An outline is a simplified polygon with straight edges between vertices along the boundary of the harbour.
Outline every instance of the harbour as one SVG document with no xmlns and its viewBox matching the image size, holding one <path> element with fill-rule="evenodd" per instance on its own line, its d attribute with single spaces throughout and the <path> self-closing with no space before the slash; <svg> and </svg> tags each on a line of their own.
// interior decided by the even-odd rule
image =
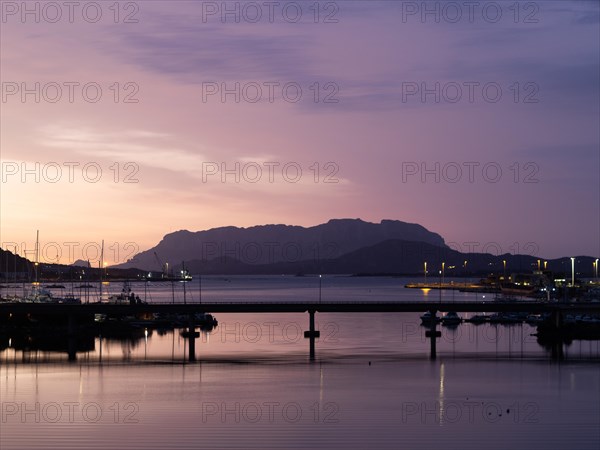
<svg viewBox="0 0 600 450">
<path fill-rule="evenodd" d="M 0 426 L 0 450 L 434 450 L 600 450 L 600 166 L 599 1 L 554 0 L 497 2 L 322 0 L 301 2 L 116 0 L 107 2 L 0 1 Z"/>
<path fill-rule="evenodd" d="M 49 311 L 53 317 L 84 312 L 135 317 L 135 313 L 180 313 L 184 319 L 201 312 L 211 312 L 219 323 L 210 329 L 197 328 L 192 341 L 187 320 L 178 328 L 126 327 L 126 332 L 101 328 L 103 323 L 94 322 L 92 333 L 68 333 L 68 321 L 48 329 L 0 333 L 0 394 L 5 430 L 0 443 L 9 448 L 59 448 L 64 442 L 66 428 L 74 442 L 94 442 L 98 448 L 118 448 L 134 429 L 137 443 L 127 447 L 151 448 L 278 447 L 277 430 L 297 435 L 298 448 L 322 447 L 328 439 L 336 439 L 337 444 L 353 450 L 376 443 L 377 448 L 395 449 L 400 438 L 412 449 L 428 449 L 432 442 L 444 443 L 450 438 L 463 440 L 462 448 L 477 449 L 482 438 L 490 440 L 489 448 L 504 448 L 507 442 L 528 446 L 553 445 L 559 436 L 582 449 L 593 448 L 595 406 L 589 402 L 577 409 L 583 399 L 600 393 L 596 372 L 600 354 L 600 340 L 577 339 L 567 342 L 539 342 L 536 324 L 467 323 L 468 318 L 491 311 L 524 310 L 545 314 L 558 307 L 570 314 L 583 314 L 589 305 L 558 305 L 529 300 L 518 304 L 495 302 L 485 294 L 416 291 L 402 287 L 411 280 L 385 277 L 321 277 L 320 304 L 318 279 L 310 277 L 203 277 L 201 303 L 198 280 L 186 283 L 185 301 L 182 284 L 175 284 L 175 297 L 170 283 L 152 284 L 143 304 L 90 303 L 86 304 L 0 303 L 0 314 Z M 431 326 L 423 326 L 420 317 L 426 309 L 432 309 L 440 319 L 447 310 L 457 310 L 462 323 L 437 326 L 435 339 L 431 340 Z M 314 356 L 310 355 L 310 310 L 314 308 Z M 105 286 L 105 298 L 120 292 L 123 283 Z M 131 283 L 131 290 L 143 298 L 143 283 Z M 260 436 L 255 444 L 244 441 L 247 432 Z M 549 434 L 546 425 L 559 420 L 562 425 Z M 365 441 L 367 428 L 378 428 L 379 433 Z M 461 438 L 467 428 L 475 439 Z M 431 436 L 425 443 L 420 435 L 426 430 Z M 190 358 L 190 342 L 194 342 L 194 358 Z M 579 425 L 574 435 L 572 425 L 576 420 Z M 572 413 L 565 420 L 565 407 Z M 435 359 L 430 350 L 435 341 Z M 515 438 L 506 437 L 507 429 Z"/>
<path fill-rule="evenodd" d="M 206 277 L 203 282 L 203 292 L 198 278 L 196 282 L 179 283 L 176 290 L 171 283 L 148 286 L 144 283 L 132 283 L 124 301 L 119 300 L 105 288 L 105 299 L 86 303 L 0 302 L 0 330 L 4 338 L 4 349 L 11 334 L 35 336 L 37 341 L 48 335 L 59 341 L 63 352 L 72 361 L 78 360 L 79 340 L 93 342 L 92 355 L 100 347 L 98 339 L 111 337 L 144 340 L 150 335 L 171 333 L 184 339 L 187 361 L 203 360 L 203 341 L 229 330 L 231 316 L 237 317 L 237 323 L 269 323 L 271 317 L 285 316 L 292 319 L 289 331 L 299 338 L 294 342 L 294 353 L 300 351 L 311 361 L 318 360 L 323 342 L 323 336 L 332 332 L 331 325 L 318 329 L 317 323 L 333 323 L 335 317 L 345 317 L 346 327 L 351 328 L 353 323 L 369 323 L 383 316 L 394 317 L 404 325 L 393 331 L 396 341 L 392 339 L 384 347 L 399 345 L 406 337 L 408 330 L 421 333 L 424 339 L 419 348 L 433 360 L 439 355 L 438 342 L 455 333 L 457 327 L 520 327 L 520 331 L 551 359 L 563 359 L 567 345 L 579 340 L 597 345 L 600 338 L 600 302 L 548 302 L 531 299 L 497 301 L 495 297 L 442 291 L 431 296 L 426 289 L 417 294 L 413 290 L 403 289 L 404 280 L 389 278 L 321 277 L 319 283 L 315 278 L 279 277 Z M 146 288 L 145 300 L 131 302 L 129 298 L 139 298 L 134 292 Z M 261 327 L 253 326 L 256 333 L 268 333 Z M 430 314 L 435 320 L 423 320 L 423 313 Z M 456 314 L 452 322 L 445 319 L 448 313 Z M 240 329 L 234 327 L 233 334 L 240 333 Z M 391 352 L 398 357 L 404 356 L 399 352 Z"/>
</svg>

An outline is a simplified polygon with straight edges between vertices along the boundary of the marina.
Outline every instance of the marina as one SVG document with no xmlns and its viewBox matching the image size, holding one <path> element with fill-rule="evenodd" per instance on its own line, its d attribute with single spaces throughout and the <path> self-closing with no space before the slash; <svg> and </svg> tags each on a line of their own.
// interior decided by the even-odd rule
<svg viewBox="0 0 600 450">
<path fill-rule="evenodd" d="M 356 0 L 350 1 L 71 1 L 0 1 L 0 450 L 521 450 L 600 450 L 600 133 L 600 1 L 553 0 L 494 2 Z"/>
<path fill-rule="evenodd" d="M 382 278 L 326 277 L 324 288 L 315 290 L 314 279 L 305 277 L 205 277 L 204 282 L 168 283 L 131 282 L 113 283 L 113 290 L 120 286 L 121 292 L 112 294 L 105 283 L 103 297 L 85 302 L 11 300 L 0 302 L 0 334 L 7 336 L 28 333 L 40 339 L 46 334 L 63 339 L 63 348 L 70 348 L 69 360 L 77 360 L 77 340 L 116 336 L 141 336 L 149 332 L 179 332 L 187 341 L 187 360 L 196 361 L 196 341 L 202 333 L 220 333 L 230 314 L 259 318 L 281 314 L 294 316 L 308 348 L 307 354 L 311 360 L 317 359 L 322 330 L 317 329 L 315 317 L 322 321 L 330 315 L 349 315 L 368 319 L 384 314 L 413 316 L 418 313 L 428 341 L 429 358 L 437 358 L 437 340 L 456 327 L 492 325 L 509 326 L 531 326 L 530 334 L 543 344 L 555 348 L 550 358 L 563 358 L 563 344 L 579 339 L 600 340 L 600 302 L 588 301 L 565 302 L 516 299 L 490 300 L 484 295 L 474 296 L 470 293 L 440 292 L 432 297 L 422 290 L 420 299 L 415 301 L 414 290 L 402 290 L 402 284 L 396 279 Z"/>
<path fill-rule="evenodd" d="M 140 448 L 197 448 L 201 439 L 202 447 L 276 448 L 278 429 L 294 434 L 301 448 L 322 448 L 323 441 L 333 438 L 347 449 L 368 448 L 366 428 L 378 428 L 387 436 L 378 441 L 377 448 L 394 450 L 401 438 L 413 449 L 428 449 L 432 441 L 442 445 L 450 437 L 461 440 L 466 428 L 480 439 L 464 441 L 460 448 L 477 450 L 482 438 L 495 440 L 487 447 L 499 450 L 507 445 L 506 430 L 510 430 L 514 446 L 551 446 L 559 435 L 579 449 L 591 450 L 598 411 L 594 403 L 584 400 L 600 392 L 596 375 L 600 352 L 600 340 L 539 341 L 535 324 L 468 323 L 467 318 L 528 309 L 543 317 L 559 306 L 532 300 L 519 303 L 489 302 L 480 295 L 442 291 L 433 296 L 403 288 L 404 280 L 385 278 L 323 277 L 320 302 L 316 279 L 288 277 L 203 277 L 202 303 L 198 294 L 198 280 L 186 284 L 186 304 L 182 284 L 175 285 L 175 304 L 170 283 L 151 286 L 145 304 L 113 303 L 63 304 L 2 302 L 0 317 L 10 310 L 14 314 L 48 313 L 52 327 L 31 327 L 0 331 L 0 390 L 8 433 L 2 435 L 2 445 L 12 449 L 59 448 L 64 443 L 66 427 L 71 439 L 94 440 L 96 447 L 120 449 L 134 428 Z M 133 319 L 140 314 L 177 315 L 183 322 L 176 327 L 156 327 L 137 321 L 127 328 L 113 326 L 107 321 L 95 322 L 90 313 Z M 91 333 L 76 327 L 71 334 L 64 314 L 89 315 L 92 321 Z M 209 312 L 219 321 L 215 327 L 189 327 L 189 316 Z M 455 326 L 441 326 L 443 314 L 454 310 L 463 321 Z M 436 328 L 420 325 L 424 309 L 435 310 Z M 560 305 L 567 314 L 581 315 L 590 305 Z M 122 283 L 104 287 L 106 297 L 120 293 Z M 131 283 L 131 290 L 143 298 L 143 283 Z M 314 358 L 310 356 L 311 339 L 311 315 L 314 319 Z M 261 441 L 244 443 L 248 431 Z M 39 403 L 39 422 L 35 422 L 35 402 Z M 425 431 L 432 436 L 425 444 L 421 436 Z M 554 433 L 548 433 L 546 423 L 553 423 Z M 29 413 L 22 422 L 20 414 L 25 408 Z M 431 342 L 435 342 L 435 359 L 431 353 Z"/>
</svg>

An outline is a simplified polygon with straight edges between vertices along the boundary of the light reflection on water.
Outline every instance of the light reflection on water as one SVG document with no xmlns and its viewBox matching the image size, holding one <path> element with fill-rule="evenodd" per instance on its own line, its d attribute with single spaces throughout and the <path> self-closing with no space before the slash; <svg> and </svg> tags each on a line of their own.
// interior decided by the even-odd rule
<svg viewBox="0 0 600 450">
<path fill-rule="evenodd" d="M 185 301 L 195 303 L 201 300 L 207 302 L 232 301 L 319 301 L 319 276 L 195 276 L 191 282 L 131 282 L 132 289 L 141 299 L 151 302 L 183 303 Z M 423 278 L 389 277 L 361 277 L 338 275 L 324 275 L 321 279 L 321 301 L 392 301 L 437 300 L 441 297 L 443 301 L 481 300 L 485 296 L 491 299 L 490 294 L 465 293 L 456 291 L 443 291 L 424 289 L 404 289 L 405 283 L 422 282 Z M 97 301 L 100 291 L 98 283 L 91 282 L 89 289 L 82 289 L 79 283 L 64 283 L 65 289 L 50 289 L 57 294 L 73 293 L 84 301 Z M 123 286 L 121 282 L 105 282 L 102 287 L 102 298 L 106 299 L 110 295 L 120 293 Z M 476 280 L 454 279 L 446 277 L 445 282 L 454 282 L 458 287 Z M 7 295 L 20 294 L 21 289 L 17 285 L 14 292 L 9 288 Z"/>
<path fill-rule="evenodd" d="M 316 359 L 385 359 L 428 358 L 430 354 L 430 341 L 425 336 L 426 328 L 421 325 L 418 313 L 370 313 L 366 314 L 346 313 L 325 313 L 316 315 L 316 327 L 322 334 L 316 341 Z M 274 359 L 286 361 L 305 361 L 308 357 L 308 339 L 304 339 L 303 332 L 308 329 L 308 314 L 254 314 L 224 313 L 218 315 L 219 325 L 210 331 L 202 330 L 196 342 L 196 358 L 205 361 Z M 535 335 L 536 327 L 525 324 L 504 325 L 492 324 L 475 325 L 464 323 L 454 328 L 440 326 L 441 337 L 437 339 L 437 353 L 439 357 L 464 358 L 473 357 L 535 359 L 552 359 L 555 348 L 540 346 Z M 99 336 L 82 339 L 78 343 L 77 361 L 82 362 L 109 362 L 132 361 L 185 362 L 188 358 L 188 342 L 180 330 L 155 330 L 140 328 L 129 334 L 115 337 Z M 60 336 L 49 341 L 46 336 L 1 336 L 0 341 L 0 361 L 6 364 L 22 362 L 67 361 L 68 337 Z M 600 360 L 600 341 L 576 340 L 569 344 L 562 344 L 563 360 L 585 359 Z"/>
<path fill-rule="evenodd" d="M 178 365 L 150 364 L 70 365 L 58 364 L 0 366 L 3 418 L 0 445 L 2 449 L 69 448 L 157 448 L 172 449 L 195 448 L 336 448 L 427 449 L 441 445 L 469 449 L 540 448 L 561 449 L 566 448 L 597 449 L 600 384 L 597 364 L 555 364 L 534 361 L 449 359 L 441 362 L 419 360 L 360 362 L 331 361 L 311 364 L 227 363 Z"/>
<path fill-rule="evenodd" d="M 327 314 L 317 314 L 317 327 L 321 332 L 314 363 L 308 360 L 308 343 L 302 332 L 308 328 L 307 314 L 218 314 L 219 326 L 210 332 L 202 332 L 196 346 L 198 362 L 188 364 L 186 339 L 177 331 L 140 330 L 134 337 L 92 339 L 74 362 L 67 362 L 67 353 L 48 351 L 48 343 L 29 342 L 27 349 L 15 350 L 16 342 L 0 342 L 0 399 L 2 406 L 0 425 L 0 448 L 30 449 L 41 448 L 170 448 L 336 448 L 429 449 L 440 445 L 466 449 L 543 448 L 597 449 L 600 439 L 597 426 L 600 418 L 600 346 L 598 341 L 577 341 L 563 347 L 563 360 L 552 360 L 552 351 L 538 344 L 531 325 L 460 325 L 455 328 L 440 327 L 443 336 L 437 342 L 438 360 L 429 361 L 429 344 L 417 313 Z M 305 300 L 319 294 L 313 278 L 277 279 L 269 277 L 246 280 L 232 278 L 203 280 L 203 300 L 275 300 L 280 298 Z M 440 293 L 403 289 L 404 279 L 325 278 L 322 298 L 329 300 L 411 300 Z M 154 289 L 151 301 L 163 301 L 172 295 L 169 285 Z M 475 294 L 441 293 L 447 299 L 473 298 Z M 185 295 L 193 293 L 192 283 Z M 140 295 L 139 284 L 133 288 Z"/>
</svg>

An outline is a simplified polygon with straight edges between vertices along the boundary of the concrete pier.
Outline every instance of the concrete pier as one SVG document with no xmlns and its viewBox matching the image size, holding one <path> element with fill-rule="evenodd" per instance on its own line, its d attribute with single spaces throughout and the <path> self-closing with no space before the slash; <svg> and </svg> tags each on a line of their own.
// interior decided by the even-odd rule
<svg viewBox="0 0 600 450">
<path fill-rule="evenodd" d="M 304 337 L 309 339 L 309 356 L 311 360 L 315 360 L 315 339 L 320 337 L 320 331 L 315 330 L 315 310 L 309 310 L 309 330 L 304 332 Z"/>
<path fill-rule="evenodd" d="M 195 318 L 193 314 L 190 314 L 189 319 L 189 325 L 187 334 L 188 344 L 188 361 L 192 362 L 196 361 L 195 340 L 200 336 L 200 333 L 195 331 Z"/>
<path fill-rule="evenodd" d="M 76 361 L 77 357 L 76 355 L 77 351 L 77 321 L 74 313 L 68 314 L 68 330 L 67 334 L 68 342 L 68 361 Z"/>
<path fill-rule="evenodd" d="M 94 316 L 105 316 L 120 317 L 153 314 L 183 314 L 189 317 L 189 327 L 183 335 L 188 340 L 189 360 L 196 361 L 195 341 L 200 335 L 196 330 L 195 315 L 199 313 L 248 313 L 257 314 L 280 313 L 309 313 L 309 330 L 304 332 L 304 337 L 309 339 L 309 353 L 311 361 L 315 359 L 316 339 L 321 336 L 315 325 L 315 314 L 318 310 L 320 314 L 335 313 L 413 313 L 429 311 L 435 319 L 436 314 L 449 311 L 464 312 L 522 312 L 552 315 L 550 334 L 566 329 L 563 316 L 577 314 L 600 314 L 600 302 L 569 302 L 563 303 L 519 300 L 502 302 L 471 301 L 451 302 L 425 302 L 421 301 L 401 302 L 379 302 L 369 301 L 316 303 L 312 302 L 226 302 L 187 304 L 149 303 L 126 305 L 99 303 L 91 304 L 67 304 L 0 302 L 0 319 L 9 324 L 17 318 L 24 321 L 29 316 L 41 318 L 51 324 L 54 316 L 63 328 L 66 322 L 68 345 L 68 357 L 71 362 L 76 360 L 79 341 L 85 341 L 86 333 L 81 333 L 80 326 L 85 323 L 89 330 L 89 326 L 99 326 L 102 332 L 103 323 L 93 324 Z M 435 359 L 437 355 L 436 340 L 442 333 L 436 329 L 437 325 L 434 320 L 429 326 L 426 335 L 430 340 L 430 359 Z M 562 358 L 563 349 L 557 347 L 554 352 L 558 359 Z"/>
<path fill-rule="evenodd" d="M 436 315 L 437 311 L 433 309 L 429 311 L 431 315 L 430 328 L 426 333 L 426 337 L 430 338 L 430 359 L 435 360 L 437 356 L 437 351 L 436 346 L 438 337 L 441 337 L 441 332 L 436 330 L 437 324 L 437 319 Z"/>
</svg>

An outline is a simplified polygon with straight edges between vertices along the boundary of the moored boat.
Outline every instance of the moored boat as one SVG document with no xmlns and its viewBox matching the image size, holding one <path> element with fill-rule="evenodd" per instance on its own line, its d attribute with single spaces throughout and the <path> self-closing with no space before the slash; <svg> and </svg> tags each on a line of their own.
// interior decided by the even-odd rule
<svg viewBox="0 0 600 450">
<path fill-rule="evenodd" d="M 462 319 L 458 315 L 457 313 L 453 311 L 449 311 L 443 316 L 441 320 L 443 325 L 456 325 L 461 323 Z"/>
<path fill-rule="evenodd" d="M 465 322 L 469 322 L 475 324 L 480 324 L 485 323 L 489 321 L 489 316 L 488 316 L 484 314 L 477 314 L 479 315 L 474 315 L 468 319 L 464 319 Z"/>
<path fill-rule="evenodd" d="M 420 318 L 423 325 L 430 325 L 432 321 L 435 321 L 435 323 L 439 323 L 442 319 L 438 316 L 432 315 L 430 311 L 428 311 L 421 315 Z"/>
</svg>

